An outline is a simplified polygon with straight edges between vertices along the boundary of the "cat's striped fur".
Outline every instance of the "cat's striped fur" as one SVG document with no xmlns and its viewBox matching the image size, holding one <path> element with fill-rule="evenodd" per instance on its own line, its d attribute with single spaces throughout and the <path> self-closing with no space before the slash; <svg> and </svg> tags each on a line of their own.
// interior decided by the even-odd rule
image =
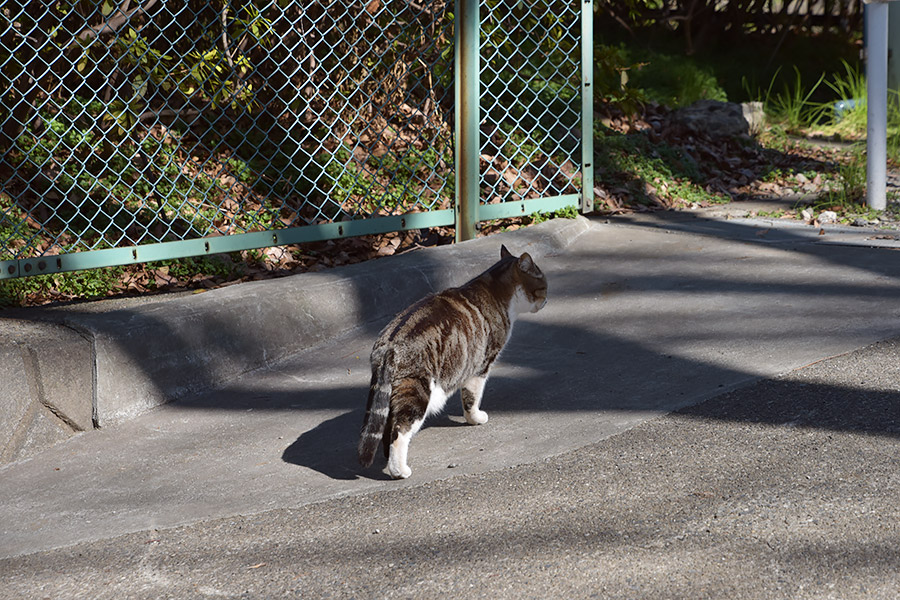
<svg viewBox="0 0 900 600">
<path fill-rule="evenodd" d="M 515 258 L 503 245 L 500 260 L 482 274 L 460 287 L 449 289 L 422 299 L 397 315 L 381 332 L 371 354 L 372 375 L 366 413 L 358 448 L 359 463 L 367 467 L 372 464 L 379 442 L 383 444 L 390 474 L 396 478 L 408 478 L 412 472 L 407 464 L 408 445 L 426 417 L 441 411 L 448 397 L 460 389 L 464 413 L 467 422 L 474 425 L 486 423 L 488 415 L 480 409 L 481 398 L 490 368 L 507 342 L 516 316 L 523 312 L 537 312 L 546 304 L 547 290 L 546 278 L 527 253 Z"/>
</svg>

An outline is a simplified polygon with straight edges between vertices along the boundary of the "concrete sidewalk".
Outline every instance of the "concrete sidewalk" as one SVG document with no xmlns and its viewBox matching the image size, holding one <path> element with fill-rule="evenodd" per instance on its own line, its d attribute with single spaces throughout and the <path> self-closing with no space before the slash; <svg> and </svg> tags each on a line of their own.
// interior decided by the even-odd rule
<svg viewBox="0 0 900 600">
<path fill-rule="evenodd" d="M 137 305 L 94 306 L 41 312 L 39 324 L 27 310 L 6 319 L 7 330 L 19 336 L 31 326 L 49 328 L 82 349 L 74 363 L 94 362 L 87 380 L 61 378 L 71 369 L 20 339 L 14 349 L 40 367 L 43 398 L 52 386 L 71 392 L 90 384 L 92 419 L 104 425 L 0 469 L 0 557 L 23 555 L 139 532 L 307 506 L 324 500 L 366 492 L 412 489 L 430 481 L 491 472 L 556 456 L 602 441 L 661 414 L 698 403 L 748 385 L 900 334 L 900 257 L 895 248 L 871 248 L 860 231 L 827 230 L 825 235 L 763 221 L 707 219 L 682 212 L 600 221 L 560 221 L 451 247 L 436 248 L 321 274 L 303 275 Z M 550 280 L 550 302 L 542 312 L 522 318 L 486 389 L 484 405 L 492 420 L 484 427 L 461 426 L 460 408 L 452 404 L 416 437 L 410 451 L 411 480 L 389 482 L 378 467 L 362 473 L 355 464 L 354 449 L 365 403 L 369 350 L 380 326 L 397 310 L 428 291 L 463 281 L 493 263 L 503 242 L 514 252 L 531 251 Z"/>
<path fill-rule="evenodd" d="M 891 340 L 812 365 L 776 379 L 768 379 L 643 423 L 611 438 L 560 455 L 518 466 L 289 508 L 212 519 L 168 529 L 146 530 L 0 561 L 0 599 L 155 600 L 162 598 L 486 598 L 504 600 L 556 598 L 761 600 L 896 600 L 900 591 L 900 469 L 897 462 L 900 451 L 900 340 Z"/>
</svg>

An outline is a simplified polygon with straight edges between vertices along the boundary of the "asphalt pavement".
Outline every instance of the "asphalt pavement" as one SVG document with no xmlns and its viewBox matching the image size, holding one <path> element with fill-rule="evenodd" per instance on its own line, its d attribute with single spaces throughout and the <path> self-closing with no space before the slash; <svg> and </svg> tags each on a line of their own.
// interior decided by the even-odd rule
<svg viewBox="0 0 900 600">
<path fill-rule="evenodd" d="M 158 385 L 153 397 L 176 401 L 152 406 L 138 397 L 136 415 L 111 421 L 0 469 L 0 598 L 356 597 L 843 598 L 896 598 L 900 590 L 900 334 L 900 255 L 889 236 L 868 230 L 807 227 L 707 213 L 672 213 L 550 223 L 449 248 L 428 249 L 329 274 L 329 285 L 356 290 L 352 297 L 377 299 L 380 305 L 357 308 L 357 320 L 293 346 L 260 366 L 244 364 L 229 378 L 203 363 L 167 361 L 166 381 L 191 381 L 176 368 L 197 369 L 198 385 Z M 411 480 L 391 481 L 380 462 L 366 471 L 355 465 L 354 448 L 365 405 L 369 350 L 381 324 L 408 298 L 464 280 L 492 264 L 502 242 L 515 253 L 531 250 L 550 281 L 547 308 L 521 319 L 487 386 L 483 406 L 492 418 L 485 426 L 465 426 L 458 401 L 428 423 L 410 445 Z M 200 294 L 209 306 L 254 304 L 231 314 L 217 313 L 207 344 L 242 329 L 263 297 L 272 317 L 337 310 L 328 299 L 305 298 L 299 308 L 295 290 L 308 289 L 301 274 L 288 283 L 268 282 Z M 151 312 L 156 318 L 187 305 L 193 332 L 204 328 L 196 296 L 110 309 L 118 324 Z M 138 351 L 110 343 L 133 372 Z M 283 339 L 298 316 L 280 322 Z M 102 323 L 103 307 L 93 307 L 90 318 Z"/>
</svg>

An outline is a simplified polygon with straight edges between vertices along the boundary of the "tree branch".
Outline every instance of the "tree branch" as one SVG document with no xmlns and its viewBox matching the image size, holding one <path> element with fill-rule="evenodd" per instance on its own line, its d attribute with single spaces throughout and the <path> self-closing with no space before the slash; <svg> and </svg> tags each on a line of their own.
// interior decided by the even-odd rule
<svg viewBox="0 0 900 600">
<path fill-rule="evenodd" d="M 85 29 L 78 34 L 76 38 L 82 41 L 97 37 L 102 33 L 114 33 L 124 24 L 130 21 L 131 18 L 147 12 L 158 0 L 148 0 L 146 5 L 138 7 L 126 13 L 128 1 L 125 4 L 126 10 L 120 9 L 111 13 L 111 18 L 97 25 L 92 26 Z M 113 13 L 117 16 L 112 17 Z"/>
<path fill-rule="evenodd" d="M 223 51 L 226 57 L 230 69 L 234 70 L 234 65 L 230 50 L 229 49 L 229 45 L 227 33 L 227 21 L 228 3 L 223 1 L 223 6 L 221 14 L 222 34 L 222 41 Z"/>
<path fill-rule="evenodd" d="M 188 108 L 178 111 L 180 110 L 165 109 L 157 111 L 149 110 L 141 114 L 138 118 L 138 122 L 143 122 L 155 117 L 157 118 L 164 117 L 184 118 L 185 117 L 195 117 L 202 114 L 200 110 Z"/>
</svg>

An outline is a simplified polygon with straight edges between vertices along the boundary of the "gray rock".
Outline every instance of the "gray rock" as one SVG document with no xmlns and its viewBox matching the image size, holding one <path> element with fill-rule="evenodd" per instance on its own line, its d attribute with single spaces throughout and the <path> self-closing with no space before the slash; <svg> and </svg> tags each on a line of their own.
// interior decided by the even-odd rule
<svg viewBox="0 0 900 600">
<path fill-rule="evenodd" d="M 740 104 L 742 113 L 749 126 L 749 133 L 754 136 L 761 131 L 765 123 L 765 115 L 762 102 L 747 102 Z"/>
<path fill-rule="evenodd" d="M 749 134 L 751 130 L 751 126 L 746 117 L 742 105 L 714 100 L 701 100 L 689 106 L 681 109 L 673 113 L 671 119 L 673 123 L 683 126 L 690 131 L 698 134 L 702 133 L 714 137 L 731 137 Z M 747 109 L 753 119 L 753 110 Z"/>
<path fill-rule="evenodd" d="M 824 211 L 819 214 L 818 219 L 820 223 L 836 223 L 838 219 L 838 215 L 833 211 Z"/>
</svg>

